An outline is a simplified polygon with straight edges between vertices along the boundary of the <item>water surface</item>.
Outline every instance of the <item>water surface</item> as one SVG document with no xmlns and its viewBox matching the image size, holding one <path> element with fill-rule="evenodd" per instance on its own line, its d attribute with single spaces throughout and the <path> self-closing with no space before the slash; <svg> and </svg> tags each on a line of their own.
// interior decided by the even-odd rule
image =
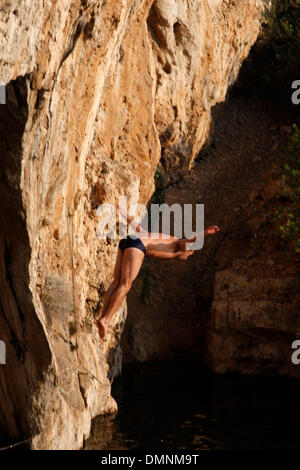
<svg viewBox="0 0 300 470">
<path fill-rule="evenodd" d="M 229 375 L 216 375 L 200 367 L 200 361 L 196 359 L 190 360 L 163 361 L 144 363 L 133 363 L 123 366 L 123 375 L 116 378 L 112 386 L 112 393 L 119 406 L 118 415 L 97 417 L 93 422 L 91 436 L 86 443 L 85 449 L 146 449 L 174 450 L 185 449 L 190 450 L 231 449 L 235 450 L 252 449 L 268 450 L 275 449 L 300 449 L 300 429 L 299 425 L 300 411 L 300 382 L 294 379 L 267 377 L 244 377 Z"/>
</svg>

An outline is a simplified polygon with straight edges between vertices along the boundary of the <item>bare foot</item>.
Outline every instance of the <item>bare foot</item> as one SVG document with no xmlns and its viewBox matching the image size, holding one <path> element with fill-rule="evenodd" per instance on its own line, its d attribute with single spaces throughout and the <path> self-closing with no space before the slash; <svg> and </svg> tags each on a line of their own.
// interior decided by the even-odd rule
<svg viewBox="0 0 300 470">
<path fill-rule="evenodd" d="M 97 321 L 97 325 L 100 339 L 104 341 L 106 340 L 106 335 L 108 327 L 108 323 L 106 322 L 104 318 L 102 318 Z"/>
</svg>

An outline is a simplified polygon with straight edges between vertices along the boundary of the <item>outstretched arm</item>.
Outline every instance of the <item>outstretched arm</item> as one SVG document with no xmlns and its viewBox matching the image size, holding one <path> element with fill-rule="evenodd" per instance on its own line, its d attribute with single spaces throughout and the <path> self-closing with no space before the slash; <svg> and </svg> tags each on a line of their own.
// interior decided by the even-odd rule
<svg viewBox="0 0 300 470">
<path fill-rule="evenodd" d="M 199 239 L 200 235 L 208 236 L 206 235 L 212 235 L 220 231 L 220 228 L 216 225 L 208 227 L 204 232 L 198 232 L 193 238 L 187 239 L 181 239 L 179 242 L 179 248 L 182 250 L 186 250 L 186 244 L 189 243 L 194 243 L 198 237 Z"/>
<path fill-rule="evenodd" d="M 153 249 L 149 249 L 149 247 L 146 251 L 145 256 L 153 258 L 162 259 L 173 259 L 177 258 L 183 260 L 185 260 L 194 253 L 194 250 L 177 251 L 175 252 L 160 251 Z"/>
</svg>

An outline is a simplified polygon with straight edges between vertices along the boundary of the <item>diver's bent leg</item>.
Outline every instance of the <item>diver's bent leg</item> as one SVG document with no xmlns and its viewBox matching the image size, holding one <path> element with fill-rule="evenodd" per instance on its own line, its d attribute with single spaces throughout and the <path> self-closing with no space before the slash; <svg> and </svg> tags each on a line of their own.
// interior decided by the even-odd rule
<svg viewBox="0 0 300 470">
<path fill-rule="evenodd" d="M 102 316 L 104 315 L 106 310 L 109 303 L 109 301 L 112 295 L 118 287 L 119 283 L 119 280 L 114 279 L 107 290 L 106 291 L 104 295 L 102 310 L 101 315 Z"/>
<path fill-rule="evenodd" d="M 131 283 L 125 282 L 126 283 L 121 283 L 111 296 L 107 307 L 105 312 L 98 322 L 99 333 L 101 338 L 105 336 L 108 327 L 112 317 L 122 304 L 125 298 L 131 287 Z"/>
<path fill-rule="evenodd" d="M 101 338 L 105 338 L 106 332 L 111 319 L 118 309 L 119 309 L 131 287 L 132 283 L 138 274 L 144 258 L 144 253 L 140 250 L 136 248 L 127 248 L 124 252 L 122 260 L 121 275 L 120 282 L 116 290 L 112 293 L 105 311 L 103 315 L 98 322 L 99 334 Z"/>
<path fill-rule="evenodd" d="M 104 295 L 104 299 L 102 309 L 101 316 L 103 316 L 105 312 L 109 302 L 111 296 L 118 286 L 120 281 L 122 263 L 123 253 L 122 251 L 119 247 L 118 250 L 117 257 L 114 270 L 114 278 L 112 282 L 107 290 Z"/>
</svg>

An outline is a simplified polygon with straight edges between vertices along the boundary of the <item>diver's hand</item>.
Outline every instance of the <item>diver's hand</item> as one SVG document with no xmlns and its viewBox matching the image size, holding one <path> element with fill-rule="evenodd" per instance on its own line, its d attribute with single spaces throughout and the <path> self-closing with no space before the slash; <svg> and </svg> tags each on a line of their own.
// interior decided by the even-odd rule
<svg viewBox="0 0 300 470">
<path fill-rule="evenodd" d="M 204 235 L 211 235 L 216 233 L 221 230 L 220 229 L 217 225 L 214 225 L 209 227 L 204 231 Z"/>
<path fill-rule="evenodd" d="M 178 257 L 178 259 L 186 261 L 194 252 L 194 250 L 186 250 L 182 252 Z"/>
</svg>

